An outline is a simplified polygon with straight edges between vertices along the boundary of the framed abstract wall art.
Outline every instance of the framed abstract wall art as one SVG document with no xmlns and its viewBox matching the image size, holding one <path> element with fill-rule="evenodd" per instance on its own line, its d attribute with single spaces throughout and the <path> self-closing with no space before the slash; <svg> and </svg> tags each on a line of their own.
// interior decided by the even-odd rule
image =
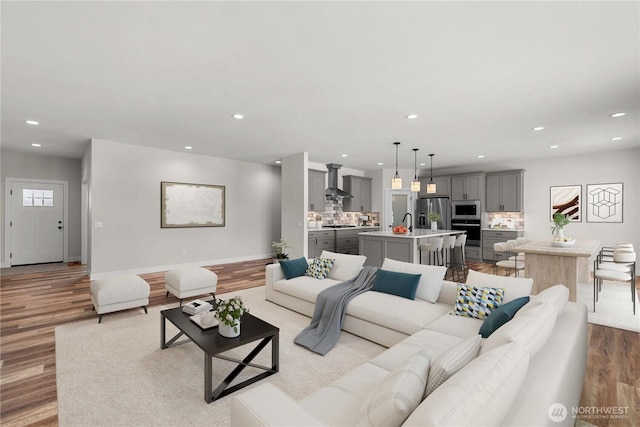
<svg viewBox="0 0 640 427">
<path fill-rule="evenodd" d="M 581 194 L 582 185 L 573 185 L 571 186 L 554 186 L 550 187 L 550 221 L 553 221 L 553 213 L 560 213 L 564 214 L 573 222 L 582 222 L 582 217 Z"/>
<path fill-rule="evenodd" d="M 611 183 L 609 184 L 588 184 L 586 188 L 587 204 L 587 222 L 596 222 L 619 223 L 623 223 L 623 183 Z"/>
<path fill-rule="evenodd" d="M 225 226 L 225 187 L 217 185 L 194 184 L 170 182 L 163 182 L 161 184 L 161 228 L 208 227 L 220 227 Z"/>
</svg>

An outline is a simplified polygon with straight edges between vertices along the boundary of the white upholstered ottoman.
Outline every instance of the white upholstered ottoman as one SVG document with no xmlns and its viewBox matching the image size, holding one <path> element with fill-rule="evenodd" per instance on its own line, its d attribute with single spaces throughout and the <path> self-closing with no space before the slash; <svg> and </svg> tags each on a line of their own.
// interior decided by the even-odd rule
<svg viewBox="0 0 640 427">
<path fill-rule="evenodd" d="M 90 286 L 91 297 L 94 308 L 99 315 L 99 323 L 101 323 L 103 314 L 136 307 L 143 307 L 146 314 L 149 301 L 150 286 L 145 280 L 136 275 L 126 275 L 106 278 L 93 281 Z"/>
<path fill-rule="evenodd" d="M 180 306 L 183 299 L 199 295 L 208 294 L 212 294 L 215 300 L 215 293 L 217 286 L 217 275 L 213 272 L 205 268 L 199 267 L 187 267 L 168 271 L 165 275 L 165 281 L 166 297 L 171 293 L 180 299 Z"/>
</svg>

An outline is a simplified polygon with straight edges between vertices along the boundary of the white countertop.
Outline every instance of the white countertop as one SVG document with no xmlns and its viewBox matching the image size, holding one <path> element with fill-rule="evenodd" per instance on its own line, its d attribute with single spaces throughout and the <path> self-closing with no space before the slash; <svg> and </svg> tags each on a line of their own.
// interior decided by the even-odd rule
<svg viewBox="0 0 640 427">
<path fill-rule="evenodd" d="M 514 231 L 516 232 L 521 231 L 525 231 L 525 229 L 523 228 L 497 228 L 485 227 L 481 229 L 484 231 Z"/>
<path fill-rule="evenodd" d="M 364 236 L 378 237 L 401 238 L 415 239 L 431 237 L 435 237 L 456 234 L 461 234 L 464 232 L 457 230 L 441 230 L 421 229 L 417 229 L 413 231 L 403 234 L 394 233 L 390 230 L 382 231 L 362 232 L 358 234 Z"/>
<path fill-rule="evenodd" d="M 324 226 L 320 228 L 308 228 L 308 231 L 313 231 L 332 230 L 355 230 L 378 229 L 381 227 L 379 226 L 359 226 L 339 227 Z"/>
</svg>

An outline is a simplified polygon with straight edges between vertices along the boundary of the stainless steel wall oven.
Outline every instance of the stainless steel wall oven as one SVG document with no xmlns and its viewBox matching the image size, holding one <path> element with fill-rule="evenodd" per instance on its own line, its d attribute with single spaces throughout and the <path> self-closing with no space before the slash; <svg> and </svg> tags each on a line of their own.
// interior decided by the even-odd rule
<svg viewBox="0 0 640 427">
<path fill-rule="evenodd" d="M 465 231 L 467 235 L 467 239 L 466 244 L 470 246 L 481 246 L 481 219 L 452 219 L 451 228 L 453 230 L 461 231 Z"/>
</svg>

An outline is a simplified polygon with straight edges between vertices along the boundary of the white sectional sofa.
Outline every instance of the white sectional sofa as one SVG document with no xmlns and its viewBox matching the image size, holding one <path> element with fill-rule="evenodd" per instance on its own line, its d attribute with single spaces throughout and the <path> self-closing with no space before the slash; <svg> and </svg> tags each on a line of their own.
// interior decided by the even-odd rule
<svg viewBox="0 0 640 427">
<path fill-rule="evenodd" d="M 529 300 L 512 318 L 485 339 L 478 335 L 484 320 L 454 315 L 453 310 L 458 292 L 457 284 L 442 280 L 445 272 L 439 267 L 403 263 L 386 259 L 381 269 L 421 275 L 415 300 L 370 290 L 354 298 L 347 307 L 343 330 L 388 347 L 383 353 L 299 401 L 295 401 L 282 390 L 267 382 L 235 396 L 232 402 L 232 426 L 298 426 L 325 425 L 329 426 L 414 425 L 542 426 L 573 425 L 572 408 L 578 408 L 585 373 L 587 352 L 587 311 L 584 305 L 568 301 L 568 289 L 561 285 L 550 288 Z M 266 300 L 312 317 L 316 295 L 324 289 L 354 276 L 362 266 L 364 257 L 326 253 L 322 257 L 335 257 L 335 273 L 322 280 L 304 276 L 286 280 L 280 265 L 268 265 L 266 272 Z M 494 276 L 471 271 L 466 285 L 505 289 L 503 304 L 531 293 L 532 280 Z M 419 389 L 431 391 L 427 396 L 416 394 Z"/>
</svg>

